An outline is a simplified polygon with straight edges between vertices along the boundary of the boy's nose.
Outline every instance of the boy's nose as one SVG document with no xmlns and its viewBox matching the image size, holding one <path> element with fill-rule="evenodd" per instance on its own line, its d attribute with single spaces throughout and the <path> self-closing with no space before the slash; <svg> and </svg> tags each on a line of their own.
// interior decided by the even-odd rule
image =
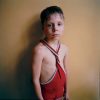
<svg viewBox="0 0 100 100">
<path fill-rule="evenodd" d="M 57 31 L 57 26 L 55 25 L 53 25 L 53 30 L 54 32 Z"/>
</svg>

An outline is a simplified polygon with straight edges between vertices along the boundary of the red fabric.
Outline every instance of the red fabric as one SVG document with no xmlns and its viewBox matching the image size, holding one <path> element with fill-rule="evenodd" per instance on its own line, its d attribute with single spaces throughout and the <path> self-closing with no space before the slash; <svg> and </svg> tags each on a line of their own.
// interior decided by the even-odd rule
<svg viewBox="0 0 100 100">
<path fill-rule="evenodd" d="M 58 62 L 57 59 L 56 60 L 56 64 L 57 70 L 53 78 L 49 83 L 45 84 L 41 84 L 41 89 L 44 100 L 56 100 L 58 98 L 63 97 L 66 91 L 65 92 L 66 88 L 65 90 L 66 80 L 66 78 L 65 73 Z M 48 46 L 48 44 L 44 44 L 47 46 Z M 58 57 L 55 56 L 56 59 Z M 59 45 L 59 48 L 58 49 L 61 47 Z M 49 48 L 51 48 L 50 45 Z M 43 41 L 42 42 L 44 45 Z M 53 53 L 51 50 L 50 51 Z M 60 50 L 56 50 L 58 51 Z"/>
<path fill-rule="evenodd" d="M 65 85 L 66 81 L 65 74 L 60 65 L 58 63 L 57 66 L 59 70 L 59 72 L 57 71 L 53 79 L 50 83 L 43 85 L 41 85 L 41 86 L 42 93 L 44 100 L 54 100 L 63 96 L 64 96 L 65 91 L 65 87 L 66 83 Z M 60 71 L 60 75 L 59 74 Z M 61 77 L 59 76 L 61 75 Z"/>
</svg>

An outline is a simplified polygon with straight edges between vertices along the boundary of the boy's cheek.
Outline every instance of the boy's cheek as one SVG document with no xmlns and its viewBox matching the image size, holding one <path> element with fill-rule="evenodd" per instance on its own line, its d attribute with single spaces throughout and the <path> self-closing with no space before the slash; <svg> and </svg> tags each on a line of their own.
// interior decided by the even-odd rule
<svg viewBox="0 0 100 100">
<path fill-rule="evenodd" d="M 44 34 L 47 34 L 48 31 L 46 30 L 44 30 Z"/>
<path fill-rule="evenodd" d="M 51 33 L 53 31 L 50 29 L 46 28 L 42 31 L 45 33 Z"/>
<path fill-rule="evenodd" d="M 43 31 L 44 33 L 48 33 L 46 32 L 48 31 L 45 27 Z"/>
<path fill-rule="evenodd" d="M 48 31 L 49 30 L 48 27 L 44 27 L 44 30 L 42 31 Z"/>
</svg>

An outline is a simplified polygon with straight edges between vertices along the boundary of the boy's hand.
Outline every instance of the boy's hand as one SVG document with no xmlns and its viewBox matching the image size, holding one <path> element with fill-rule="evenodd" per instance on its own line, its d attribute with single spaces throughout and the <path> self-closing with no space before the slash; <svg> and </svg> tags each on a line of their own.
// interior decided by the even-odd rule
<svg viewBox="0 0 100 100">
<path fill-rule="evenodd" d="M 69 97 L 67 93 L 65 96 L 65 99 L 63 100 L 69 100 Z"/>
</svg>

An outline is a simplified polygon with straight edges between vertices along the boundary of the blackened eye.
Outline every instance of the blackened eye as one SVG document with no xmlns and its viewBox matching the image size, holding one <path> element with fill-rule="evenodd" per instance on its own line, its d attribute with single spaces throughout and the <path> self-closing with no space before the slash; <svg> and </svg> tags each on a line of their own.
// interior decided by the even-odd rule
<svg viewBox="0 0 100 100">
<path fill-rule="evenodd" d="M 61 26 L 63 24 L 59 23 L 58 22 L 58 26 Z"/>
<path fill-rule="evenodd" d="M 51 24 L 47 24 L 48 27 L 52 27 L 52 25 Z"/>
</svg>

